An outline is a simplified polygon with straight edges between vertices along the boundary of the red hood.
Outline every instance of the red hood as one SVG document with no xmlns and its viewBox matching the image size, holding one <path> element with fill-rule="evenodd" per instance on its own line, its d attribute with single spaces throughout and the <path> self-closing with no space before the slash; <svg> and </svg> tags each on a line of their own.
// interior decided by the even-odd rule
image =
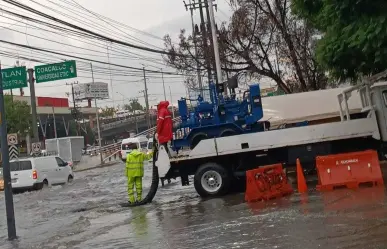
<svg viewBox="0 0 387 249">
<path fill-rule="evenodd" d="M 167 101 L 162 101 L 158 104 L 157 109 L 158 110 L 160 110 L 162 108 L 168 108 L 169 104 L 169 102 Z"/>
</svg>

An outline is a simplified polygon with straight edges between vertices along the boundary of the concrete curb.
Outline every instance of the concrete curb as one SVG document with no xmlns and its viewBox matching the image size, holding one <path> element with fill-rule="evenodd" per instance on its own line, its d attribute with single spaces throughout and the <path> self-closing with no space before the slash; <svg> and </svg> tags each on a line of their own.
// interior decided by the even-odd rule
<svg viewBox="0 0 387 249">
<path fill-rule="evenodd" d="M 122 161 L 116 161 L 112 162 L 106 163 L 102 165 L 103 164 L 99 164 L 99 165 L 88 168 L 80 169 L 74 169 L 73 172 L 81 172 L 94 169 L 99 168 L 103 168 L 113 166 L 121 162 Z"/>
</svg>

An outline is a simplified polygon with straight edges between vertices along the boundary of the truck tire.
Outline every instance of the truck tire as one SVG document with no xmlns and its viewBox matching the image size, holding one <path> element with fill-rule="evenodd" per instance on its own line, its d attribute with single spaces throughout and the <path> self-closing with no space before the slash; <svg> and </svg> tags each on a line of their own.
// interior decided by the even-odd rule
<svg viewBox="0 0 387 249">
<path fill-rule="evenodd" d="M 230 177 L 228 171 L 221 166 L 215 163 L 206 163 L 200 167 L 196 172 L 194 178 L 194 186 L 198 194 L 202 197 L 211 197 L 220 196 L 228 193 L 230 185 Z"/>
<path fill-rule="evenodd" d="M 228 128 L 227 128 L 223 130 L 219 133 L 220 135 L 220 137 L 225 137 L 230 136 L 237 135 L 237 132 L 235 130 Z"/>
<path fill-rule="evenodd" d="M 200 141 L 208 138 L 208 136 L 204 133 L 197 133 L 199 134 L 195 134 L 190 140 L 190 149 L 193 149 Z"/>
</svg>

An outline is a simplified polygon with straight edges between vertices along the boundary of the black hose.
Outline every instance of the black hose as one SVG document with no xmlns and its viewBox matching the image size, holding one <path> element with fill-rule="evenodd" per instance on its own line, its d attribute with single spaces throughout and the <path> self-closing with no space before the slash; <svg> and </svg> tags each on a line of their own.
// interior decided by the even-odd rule
<svg viewBox="0 0 387 249">
<path fill-rule="evenodd" d="M 121 206 L 126 207 L 131 207 L 144 205 L 150 203 L 151 203 L 157 192 L 159 184 L 159 179 L 158 168 L 155 163 L 156 163 L 157 159 L 158 151 L 157 141 L 154 134 L 153 139 L 153 160 L 152 177 L 152 181 L 148 194 L 139 202 L 133 203 L 125 202 L 127 203 L 122 203 Z"/>
</svg>

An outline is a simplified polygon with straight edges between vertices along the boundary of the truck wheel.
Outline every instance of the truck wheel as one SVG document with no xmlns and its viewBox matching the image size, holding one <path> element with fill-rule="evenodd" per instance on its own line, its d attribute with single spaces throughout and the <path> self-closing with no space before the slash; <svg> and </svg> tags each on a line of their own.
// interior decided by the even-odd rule
<svg viewBox="0 0 387 249">
<path fill-rule="evenodd" d="M 208 138 L 206 134 L 204 133 L 199 133 L 195 135 L 191 138 L 190 147 L 190 149 L 193 149 L 200 141 Z"/>
<path fill-rule="evenodd" d="M 194 186 L 197 192 L 201 197 L 216 196 L 224 195 L 228 192 L 230 185 L 230 180 L 229 173 L 221 166 L 215 163 L 206 163 L 199 168 L 195 174 L 194 179 Z"/>
<path fill-rule="evenodd" d="M 225 129 L 220 132 L 220 137 L 224 137 L 236 135 L 237 133 L 232 129 Z"/>
</svg>

